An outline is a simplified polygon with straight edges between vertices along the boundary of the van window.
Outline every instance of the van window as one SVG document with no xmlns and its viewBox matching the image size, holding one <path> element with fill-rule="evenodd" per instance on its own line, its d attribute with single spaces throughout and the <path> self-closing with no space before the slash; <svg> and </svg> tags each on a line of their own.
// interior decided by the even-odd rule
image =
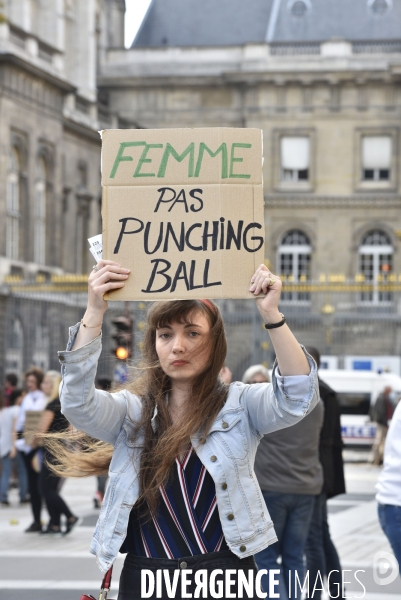
<svg viewBox="0 0 401 600">
<path fill-rule="evenodd" d="M 340 406 L 341 414 L 368 415 L 370 406 L 370 394 L 361 392 L 337 392 L 337 396 Z"/>
</svg>

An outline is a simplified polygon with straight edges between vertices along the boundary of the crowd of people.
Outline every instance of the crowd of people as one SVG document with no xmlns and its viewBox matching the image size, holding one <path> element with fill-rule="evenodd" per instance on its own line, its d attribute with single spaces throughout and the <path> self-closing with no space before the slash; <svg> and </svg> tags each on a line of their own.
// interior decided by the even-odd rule
<svg viewBox="0 0 401 600">
<path fill-rule="evenodd" d="M 6 375 L 4 390 L 3 406 L 0 415 L 0 449 L 2 469 L 0 483 L 1 507 L 10 507 L 8 492 L 12 476 L 16 475 L 18 482 L 20 503 L 29 503 L 32 511 L 33 521 L 25 531 L 29 533 L 52 534 L 68 534 L 79 522 L 79 518 L 73 514 L 60 494 L 63 479 L 54 474 L 50 467 L 54 458 L 42 443 L 44 435 L 59 433 L 69 429 L 69 423 L 62 413 L 59 398 L 60 372 L 50 371 L 44 373 L 40 368 L 32 367 L 24 374 L 24 388 L 18 388 L 18 377 L 12 373 Z M 42 526 L 42 505 L 45 503 L 49 517 L 48 524 Z M 65 520 L 62 528 L 61 518 L 64 514 Z"/>
<path fill-rule="evenodd" d="M 277 311 L 280 289 L 279 279 L 261 265 L 251 285 L 278 358 L 271 375 L 264 365 L 253 365 L 244 372 L 241 382 L 231 383 L 232 373 L 224 363 L 226 347 L 222 319 L 216 304 L 209 300 L 155 303 L 149 313 L 143 351 L 144 369 L 130 389 L 113 391 L 110 379 L 94 379 L 101 349 L 100 328 L 107 305 L 102 298 L 108 284 L 121 282 L 123 270 L 108 260 L 91 274 L 88 307 L 83 320 L 71 329 L 67 351 L 59 353 L 66 383 L 59 399 L 60 373 L 31 367 L 24 375 L 24 385 L 19 388 L 17 375 L 6 374 L 0 417 L 0 446 L 1 464 L 0 499 L 2 507 L 8 508 L 10 480 L 17 477 L 20 503 L 30 503 L 33 519 L 26 532 L 52 536 L 69 534 L 80 522 L 60 494 L 64 476 L 76 472 L 85 476 L 85 469 L 98 474 L 94 500 L 96 509 L 106 502 L 109 521 L 102 520 L 91 545 L 102 571 L 107 572 L 119 550 L 127 554 L 121 578 L 119 600 L 129 600 L 141 591 L 137 573 L 141 569 L 183 567 L 211 570 L 223 564 L 225 569 L 263 570 L 262 587 L 269 590 L 268 572 L 279 571 L 280 600 L 297 596 L 307 574 L 315 600 L 321 599 L 325 577 L 332 597 L 345 598 L 341 564 L 329 532 L 327 500 L 345 491 L 339 402 L 334 391 L 318 378 L 320 355 L 316 348 L 300 346 L 285 325 L 285 317 Z M 379 425 L 370 461 L 384 465 L 377 484 L 378 518 L 397 559 L 401 563 L 401 403 L 396 407 L 390 389 L 383 389 L 370 416 Z M 86 434 L 59 456 L 57 449 L 71 435 L 73 426 Z M 84 359 L 89 385 L 81 386 L 81 370 Z M 81 465 L 80 442 L 90 451 Z M 50 517 L 46 525 L 41 524 L 43 503 Z M 128 530 L 122 546 L 116 527 Z M 113 485 L 107 488 L 106 463 Z M 106 443 L 102 448 L 94 438 Z"/>
</svg>

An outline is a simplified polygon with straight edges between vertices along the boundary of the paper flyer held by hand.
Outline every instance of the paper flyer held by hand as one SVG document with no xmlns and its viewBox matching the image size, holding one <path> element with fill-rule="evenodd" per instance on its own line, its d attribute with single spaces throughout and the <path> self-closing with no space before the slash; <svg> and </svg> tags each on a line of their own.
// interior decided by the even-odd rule
<svg viewBox="0 0 401 600">
<path fill-rule="evenodd" d="M 104 299 L 119 300 L 150 300 L 198 298 L 252 298 L 249 288 L 250 278 L 258 266 L 264 262 L 264 210 L 262 168 L 262 133 L 261 129 L 217 128 L 191 129 L 133 130 L 106 130 L 102 132 L 102 184 L 103 258 L 115 261 L 132 271 L 124 287 L 106 294 Z M 96 259 L 99 247 L 92 243 L 91 250 Z"/>
<path fill-rule="evenodd" d="M 102 251 L 103 247 L 102 238 L 102 234 L 98 234 L 98 235 L 92 237 L 88 239 L 88 240 L 90 247 L 90 251 L 97 263 L 102 259 Z"/>
</svg>

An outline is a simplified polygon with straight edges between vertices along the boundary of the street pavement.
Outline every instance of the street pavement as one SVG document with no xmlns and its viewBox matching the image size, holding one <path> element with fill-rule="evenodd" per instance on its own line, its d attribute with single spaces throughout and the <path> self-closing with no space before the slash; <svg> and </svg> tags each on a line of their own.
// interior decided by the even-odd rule
<svg viewBox="0 0 401 600">
<path fill-rule="evenodd" d="M 0 507 L 0 600 L 32 600 L 33 596 L 45 600 L 79 600 L 81 593 L 92 594 L 97 599 L 101 580 L 101 574 L 94 558 L 89 552 L 89 544 L 98 512 L 93 507 L 93 493 L 96 488 L 96 479 L 67 480 L 61 492 L 76 515 L 83 517 L 83 523 L 67 536 L 51 538 L 37 534 L 25 534 L 24 529 L 32 522 L 29 506 L 19 506 L 15 489 L 10 492 L 11 508 Z M 375 485 L 380 469 L 366 464 L 367 453 L 362 450 L 345 450 L 347 494 L 329 500 L 329 518 L 332 537 L 338 549 L 345 575 L 347 597 L 369 600 L 401 600 L 401 580 L 399 576 L 390 584 L 380 585 L 391 571 L 382 572 L 389 564 L 386 553 L 392 556 L 391 549 L 378 523 L 376 503 L 374 499 Z M 114 577 L 110 598 L 117 598 L 119 576 L 123 563 L 123 556 L 119 556 L 115 562 Z M 43 522 L 47 521 L 47 513 L 43 509 Z"/>
</svg>

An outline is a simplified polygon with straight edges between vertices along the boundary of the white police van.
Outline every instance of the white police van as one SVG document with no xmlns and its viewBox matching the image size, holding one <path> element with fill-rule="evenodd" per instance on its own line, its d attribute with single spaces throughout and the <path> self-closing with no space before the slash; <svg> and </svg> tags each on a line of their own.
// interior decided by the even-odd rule
<svg viewBox="0 0 401 600">
<path fill-rule="evenodd" d="M 370 445 L 375 441 L 376 425 L 370 421 L 369 414 L 370 407 L 374 404 L 378 396 L 383 390 L 385 386 L 391 386 L 398 400 L 401 396 L 401 377 L 393 373 L 386 372 L 378 373 L 371 371 L 366 371 L 335 369 L 319 369 L 319 377 L 336 392 L 341 408 L 341 417 L 342 437 L 345 444 Z"/>
</svg>

